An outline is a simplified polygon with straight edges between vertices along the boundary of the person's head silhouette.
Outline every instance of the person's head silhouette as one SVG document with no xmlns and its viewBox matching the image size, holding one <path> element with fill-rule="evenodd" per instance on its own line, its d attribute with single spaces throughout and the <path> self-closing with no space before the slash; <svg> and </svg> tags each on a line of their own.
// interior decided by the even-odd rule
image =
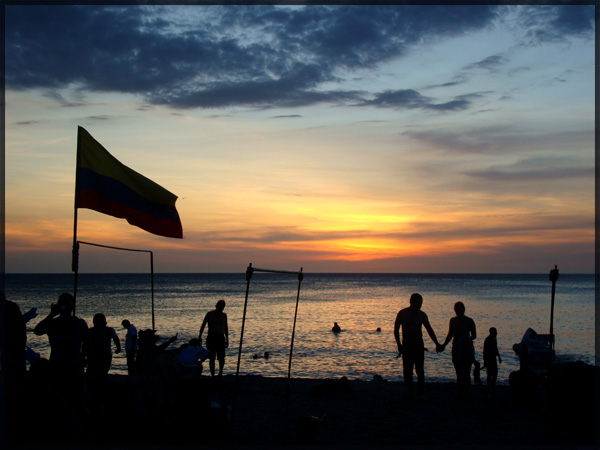
<svg viewBox="0 0 600 450">
<path fill-rule="evenodd" d="M 465 305 L 461 302 L 460 301 L 456 303 L 454 307 L 457 317 L 463 317 L 465 314 L 465 309 L 466 311 Z"/>
<path fill-rule="evenodd" d="M 409 303 L 410 301 L 410 307 L 414 309 L 420 309 L 423 303 L 423 299 L 421 295 L 417 293 L 413 293 L 410 298 Z"/>
</svg>

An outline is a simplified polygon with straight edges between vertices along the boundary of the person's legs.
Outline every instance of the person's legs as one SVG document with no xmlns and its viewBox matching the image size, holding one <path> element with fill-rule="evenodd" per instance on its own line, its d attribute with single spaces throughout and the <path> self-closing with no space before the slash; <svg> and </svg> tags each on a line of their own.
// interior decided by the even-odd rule
<svg viewBox="0 0 600 450">
<path fill-rule="evenodd" d="M 212 352 L 209 356 L 209 366 L 211 377 L 214 377 L 215 375 L 215 356 Z"/>
<path fill-rule="evenodd" d="M 420 400 L 423 396 L 424 382 L 424 352 L 422 351 L 415 357 L 415 371 L 417 375 L 417 380 L 418 394 Z"/>
<path fill-rule="evenodd" d="M 487 384 L 490 385 L 495 385 L 496 383 L 498 371 L 498 366 L 496 365 L 492 365 L 488 367 Z"/>
<path fill-rule="evenodd" d="M 208 333 L 206 340 L 206 347 L 208 351 L 209 367 L 211 377 L 214 377 L 215 373 L 215 362 L 216 354 L 214 346 L 214 337 L 209 334 Z"/>
<path fill-rule="evenodd" d="M 463 378 L 464 388 L 464 392 L 465 400 L 469 402 L 470 393 L 471 377 L 471 373 L 472 363 L 468 362 L 470 363 L 465 363 Z"/>
<path fill-rule="evenodd" d="M 469 398 L 470 380 L 471 363 L 461 362 L 455 362 L 455 369 L 457 377 L 457 386 L 459 401 L 468 401 Z"/>
<path fill-rule="evenodd" d="M 457 384 L 457 388 L 458 398 L 459 402 L 465 400 L 464 389 L 464 364 L 461 362 L 455 362 L 454 364 L 456 376 Z"/>
<path fill-rule="evenodd" d="M 223 371 L 225 360 L 225 340 L 224 336 L 220 335 L 218 339 L 218 344 L 216 344 L 215 352 L 218 360 L 219 362 L 219 377 L 221 377 L 223 373 Z M 216 343 L 217 339 L 215 339 Z"/>
<path fill-rule="evenodd" d="M 411 399 L 413 396 L 413 365 L 414 363 L 410 354 L 407 350 L 402 356 L 403 362 L 403 378 L 408 390 L 408 394 Z"/>
<path fill-rule="evenodd" d="M 135 350 L 126 350 L 126 357 L 127 361 L 128 373 L 129 375 L 133 375 L 135 372 Z"/>
</svg>

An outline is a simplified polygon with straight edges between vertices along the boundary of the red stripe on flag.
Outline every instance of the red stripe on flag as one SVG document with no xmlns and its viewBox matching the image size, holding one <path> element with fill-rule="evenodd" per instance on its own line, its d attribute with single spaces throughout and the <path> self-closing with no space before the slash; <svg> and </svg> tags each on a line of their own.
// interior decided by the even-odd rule
<svg viewBox="0 0 600 450">
<path fill-rule="evenodd" d="M 160 218 L 126 206 L 115 201 L 110 200 L 96 192 L 80 188 L 79 192 L 78 207 L 90 209 L 119 218 L 124 218 L 129 223 L 151 233 L 165 237 L 182 238 L 182 230 L 181 223 L 173 220 Z"/>
</svg>

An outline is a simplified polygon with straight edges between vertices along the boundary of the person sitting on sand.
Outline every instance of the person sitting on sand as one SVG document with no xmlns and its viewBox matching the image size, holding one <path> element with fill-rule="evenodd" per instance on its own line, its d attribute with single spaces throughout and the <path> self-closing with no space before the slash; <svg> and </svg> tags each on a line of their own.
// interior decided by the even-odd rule
<svg viewBox="0 0 600 450">
<path fill-rule="evenodd" d="M 223 312 L 226 305 L 224 300 L 219 300 L 215 306 L 215 310 L 209 311 L 205 316 L 199 332 L 199 337 L 200 345 L 202 345 L 202 335 L 205 327 L 208 325 L 208 332 L 206 340 L 206 347 L 209 352 L 209 366 L 212 378 L 215 376 L 215 359 L 219 359 L 219 377 L 222 376 L 225 360 L 225 349 L 229 346 L 228 335 L 228 330 L 227 315 Z"/>
<path fill-rule="evenodd" d="M 399 356 L 402 355 L 403 365 L 403 372 L 404 380 L 407 386 L 409 398 L 413 398 L 413 366 L 417 375 L 418 393 L 420 400 L 422 398 L 424 383 L 424 353 L 425 351 L 423 339 L 422 328 L 424 326 L 435 345 L 438 352 L 440 351 L 441 347 L 429 322 L 427 314 L 421 310 L 423 299 L 419 293 L 413 293 L 410 299 L 410 306 L 399 311 L 397 315 L 394 327 L 394 336 L 397 343 Z M 402 341 L 400 337 L 400 327 L 402 327 Z"/>
<path fill-rule="evenodd" d="M 334 321 L 334 325 L 332 329 L 332 332 L 337 333 L 341 332 L 341 329 L 336 321 L 335 323 Z"/>
</svg>

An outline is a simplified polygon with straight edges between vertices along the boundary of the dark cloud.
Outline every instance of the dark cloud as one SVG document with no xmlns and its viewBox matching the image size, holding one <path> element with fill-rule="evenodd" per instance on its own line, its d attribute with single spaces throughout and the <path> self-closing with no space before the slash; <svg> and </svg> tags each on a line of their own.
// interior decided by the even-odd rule
<svg viewBox="0 0 600 450">
<path fill-rule="evenodd" d="M 569 161 L 559 161 L 547 157 L 543 159 L 527 159 L 512 165 L 495 166 L 482 170 L 466 172 L 467 175 L 490 182 L 494 182 L 498 181 L 505 182 L 525 181 L 529 182 L 548 181 L 556 181 L 568 178 L 595 178 L 595 170 L 593 166 L 588 166 L 576 165 Z"/>
<path fill-rule="evenodd" d="M 96 115 L 94 116 L 88 116 L 84 119 L 89 120 L 102 121 L 114 119 L 113 118 L 112 116 L 104 115 Z"/>
<path fill-rule="evenodd" d="M 434 103 L 434 99 L 424 96 L 417 91 L 410 89 L 405 90 L 386 91 L 376 95 L 374 99 L 361 102 L 357 106 L 373 106 L 381 108 L 410 109 L 418 108 L 442 111 L 453 111 L 462 110 L 468 108 L 470 104 L 467 96 L 462 96 L 453 100 L 443 103 Z"/>
<path fill-rule="evenodd" d="M 523 21 L 529 30 L 528 35 L 534 44 L 549 41 L 562 41 L 567 36 L 579 36 L 592 38 L 594 32 L 595 24 L 594 5 L 561 5 L 559 6 L 547 6 L 542 8 L 534 6 L 529 6 L 525 8 L 521 16 Z"/>
<path fill-rule="evenodd" d="M 6 87 L 10 89 L 58 89 L 70 86 L 83 91 L 117 92 L 137 95 L 145 102 L 179 108 L 212 108 L 243 106 L 262 108 L 303 106 L 326 102 L 332 104 L 359 104 L 382 107 L 428 108 L 440 111 L 455 111 L 470 106 L 467 98 L 441 102 L 424 97 L 415 91 L 406 90 L 378 93 L 321 89 L 324 84 L 339 81 L 340 74 L 366 68 L 375 69 L 383 63 L 401 57 L 416 45 L 482 29 L 492 24 L 503 9 L 497 6 L 373 6 L 312 6 L 293 8 L 266 6 L 191 6 L 183 10 L 168 6 L 78 6 L 6 5 Z M 554 7 L 537 16 L 536 27 L 546 19 L 547 33 L 578 34 L 590 32 L 587 10 Z"/>
<path fill-rule="evenodd" d="M 467 69 L 482 69 L 492 71 L 503 65 L 507 62 L 506 58 L 500 55 L 494 55 L 484 59 L 480 61 L 467 66 Z"/>
<path fill-rule="evenodd" d="M 463 129 L 459 132 L 452 129 L 438 129 L 419 131 L 405 131 L 403 135 L 424 143 L 428 146 L 442 152 L 462 154 L 484 154 L 520 152 L 525 148 L 532 150 L 539 149 L 556 148 L 562 146 L 571 146 L 577 143 L 587 145 L 594 140 L 593 130 L 576 130 L 568 132 L 541 131 L 537 133 L 521 129 L 518 125 L 498 125 L 467 129 Z"/>
</svg>

